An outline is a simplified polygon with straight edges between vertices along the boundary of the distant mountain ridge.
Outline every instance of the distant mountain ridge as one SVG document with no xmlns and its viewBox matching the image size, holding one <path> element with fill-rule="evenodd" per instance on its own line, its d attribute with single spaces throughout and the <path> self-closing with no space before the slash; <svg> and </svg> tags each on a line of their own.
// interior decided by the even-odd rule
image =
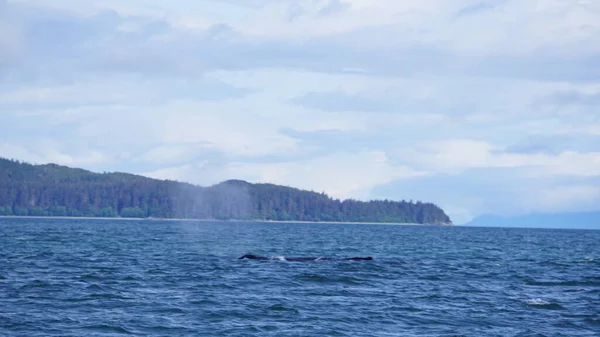
<svg viewBox="0 0 600 337">
<path fill-rule="evenodd" d="M 381 200 L 374 201 L 340 200 L 331 198 L 325 194 L 272 184 L 254 184 L 240 180 L 230 180 L 208 187 L 203 187 L 181 182 L 154 179 L 126 173 L 98 173 L 54 164 L 36 165 L 0 158 L 0 215 L 35 216 L 86 216 L 99 217 L 217 219 L 304 221 L 411 223 L 450 225 L 452 221 L 441 208 L 431 203 Z"/>
<path fill-rule="evenodd" d="M 464 226 L 490 227 L 511 227 L 534 228 L 567 228 L 590 229 L 600 229 L 600 212 L 565 212 L 561 213 L 528 214 L 528 215 L 506 217 L 491 215 L 479 216 Z"/>
</svg>

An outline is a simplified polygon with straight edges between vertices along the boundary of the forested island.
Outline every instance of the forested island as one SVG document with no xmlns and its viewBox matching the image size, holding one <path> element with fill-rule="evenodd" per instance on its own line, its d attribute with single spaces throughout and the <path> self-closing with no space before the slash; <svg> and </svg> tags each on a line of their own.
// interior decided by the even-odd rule
<svg viewBox="0 0 600 337">
<path fill-rule="evenodd" d="M 261 220 L 335 222 L 408 223 L 452 225 L 449 218 L 441 208 L 431 203 L 381 200 L 365 201 L 334 199 L 325 194 L 272 184 L 254 184 L 239 180 L 230 180 L 208 187 L 204 187 L 176 181 L 154 179 L 126 173 L 98 173 L 52 164 L 34 165 L 18 161 L 0 158 L 0 216 L 55 216 L 90 217 L 217 219 L 222 220 Z"/>
</svg>

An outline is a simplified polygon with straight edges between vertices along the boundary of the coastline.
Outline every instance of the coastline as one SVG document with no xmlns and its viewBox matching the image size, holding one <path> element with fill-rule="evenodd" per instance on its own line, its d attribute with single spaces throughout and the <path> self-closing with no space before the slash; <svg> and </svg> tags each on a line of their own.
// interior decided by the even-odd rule
<svg viewBox="0 0 600 337">
<path fill-rule="evenodd" d="M 135 218 L 113 217 L 81 217 L 59 216 L 18 216 L 11 215 L 7 216 L 0 216 L 0 220 L 3 219 L 48 219 L 71 220 L 105 220 L 128 221 L 160 221 L 183 222 L 231 222 L 250 223 L 254 222 L 271 223 L 281 223 L 316 224 L 330 224 L 334 225 L 341 224 L 370 225 L 381 225 L 404 226 L 436 226 L 447 227 L 456 226 L 453 224 L 431 224 L 409 223 L 372 222 L 356 222 L 322 221 L 311 221 L 275 220 L 256 219 L 252 220 L 234 219 L 227 220 L 211 219 L 196 219 L 174 218 Z"/>
</svg>

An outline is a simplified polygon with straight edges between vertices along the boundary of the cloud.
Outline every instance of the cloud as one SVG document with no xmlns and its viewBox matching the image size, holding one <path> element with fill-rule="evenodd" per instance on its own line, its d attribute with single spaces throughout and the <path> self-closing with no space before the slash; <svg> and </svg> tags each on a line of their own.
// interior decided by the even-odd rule
<svg viewBox="0 0 600 337">
<path fill-rule="evenodd" d="M 377 101 L 376 99 L 367 98 L 354 95 L 348 95 L 341 93 L 334 93 L 330 94 L 320 93 L 309 93 L 301 97 L 292 100 L 292 103 L 298 104 L 309 109 L 319 109 L 329 111 L 394 111 L 394 106 L 386 102 Z"/>
<path fill-rule="evenodd" d="M 89 75 L 132 74 L 163 78 L 192 78 L 200 76 L 226 55 L 214 55 L 221 41 L 228 38 L 228 25 L 222 24 L 207 27 L 201 31 L 188 31 L 175 28 L 167 21 L 150 17 L 123 15 L 111 9 L 106 9 L 84 16 L 64 10 L 47 8 L 43 6 L 33 8 L 17 4 L 9 5 L 14 13 L 13 26 L 22 25 L 26 35 L 23 42 L 24 56 L 19 60 L 13 60 L 13 70 L 7 78 L 14 82 L 39 83 L 71 83 Z"/>
<path fill-rule="evenodd" d="M 384 152 L 378 151 L 341 151 L 337 153 L 307 158 L 287 163 L 278 162 L 269 164 L 237 161 L 223 163 L 213 162 L 201 162 L 172 167 L 144 173 L 146 175 L 157 178 L 175 177 L 175 179 L 202 184 L 230 179 L 245 179 L 249 181 L 282 184 L 286 184 L 293 179 L 295 187 L 321 192 L 326 191 L 332 196 L 339 198 L 367 198 L 370 186 L 388 183 L 397 179 L 406 179 L 427 174 L 402 166 L 397 166 L 390 163 Z"/>
<path fill-rule="evenodd" d="M 541 105 L 550 104 L 560 106 L 574 105 L 596 106 L 600 105 L 600 92 L 590 93 L 585 93 L 578 91 L 572 90 L 567 91 L 562 91 L 556 92 L 536 102 Z"/>
<path fill-rule="evenodd" d="M 76 106 L 106 106 L 122 104 L 143 105 L 161 104 L 171 101 L 189 100 L 200 101 L 216 101 L 242 97 L 247 94 L 249 90 L 233 86 L 209 76 L 204 76 L 194 79 L 163 79 L 159 81 L 147 81 L 137 76 L 127 76 L 107 75 L 90 77 L 79 80 L 76 84 L 52 85 L 32 85 L 24 87 L 6 90 L 0 94 L 0 108 L 15 110 L 54 109 L 65 108 Z"/>
<path fill-rule="evenodd" d="M 208 22 L 198 27 L 183 27 L 176 25 L 182 14 L 163 17 L 136 15 L 111 2 L 89 6 L 86 16 L 67 11 L 68 6 L 78 8 L 83 6 L 69 0 L 55 6 L 64 10 L 51 9 L 38 2 L 34 16 L 30 6 L 10 5 L 18 8 L 20 21 L 27 24 L 26 58 L 21 61 L 21 70 L 11 76 L 30 81 L 40 77 L 55 81 L 68 81 L 87 72 L 141 74 L 152 76 L 176 76 L 189 78 L 216 69 L 248 69 L 276 66 L 326 72 L 337 72 L 349 68 L 359 68 L 380 76 L 413 76 L 417 74 L 485 74 L 489 76 L 590 80 L 598 77 L 597 41 L 598 29 L 594 15 L 585 14 L 598 6 L 562 3 L 556 8 L 541 5 L 533 8 L 528 4 L 512 1 L 493 4 L 500 10 L 471 12 L 468 19 L 455 20 L 452 13 L 468 7 L 472 2 L 463 1 L 389 2 L 367 2 L 355 0 L 346 2 L 330 1 L 316 1 L 256 2 L 244 18 L 223 18 L 226 22 L 209 22 L 206 17 L 194 17 L 197 21 Z M 522 26 L 506 25 L 504 21 L 516 16 Z M 298 17 L 290 21 L 288 15 L 293 8 L 301 8 Z M 557 19 L 555 11 L 560 9 L 569 16 L 562 20 Z M 564 49 L 565 43 L 575 44 Z M 169 9 L 157 3 L 157 8 Z M 476 24 L 481 30 L 471 29 Z M 541 31 L 537 27 L 549 27 Z"/>
<path fill-rule="evenodd" d="M 589 152 L 598 151 L 600 142 L 600 135 L 596 135 L 583 133 L 573 133 L 569 134 L 549 135 L 534 135 L 526 137 L 520 140 L 506 148 L 506 152 L 513 153 L 531 154 L 540 153 L 555 155 L 567 152 Z"/>
<path fill-rule="evenodd" d="M 597 168 L 600 163 L 600 149 L 596 148 L 596 152 L 561 152 L 554 155 L 542 153 L 521 153 L 507 152 L 505 148 L 482 141 L 467 139 L 454 139 L 437 142 L 426 143 L 422 145 L 399 151 L 395 153 L 397 158 L 409 158 L 407 161 L 423 169 L 434 169 L 438 172 L 453 174 L 461 173 L 469 169 L 480 168 L 514 168 L 525 169 L 533 175 L 600 176 L 600 172 Z"/>
<path fill-rule="evenodd" d="M 58 164 L 76 166 L 87 166 L 105 163 L 106 157 L 101 153 L 96 151 L 76 152 L 65 150 L 66 146 L 51 139 L 42 139 L 25 146 L 8 142 L 0 142 L 0 156 L 6 158 L 15 159 L 35 164 L 57 163 Z"/>
<path fill-rule="evenodd" d="M 266 181 L 327 192 L 339 197 L 420 199 L 440 203 L 457 222 L 485 212 L 512 213 L 557 209 L 592 209 L 597 200 L 600 122 L 597 111 L 600 88 L 600 3 L 590 1 L 370 0 L 300 0 L 156 1 L 0 0 L 0 155 L 37 162 L 52 161 L 101 171 L 118 170 L 209 185 L 231 178 Z"/>
<path fill-rule="evenodd" d="M 399 180 L 392 183 L 374 188 L 371 193 L 378 196 L 393 199 L 426 199 L 436 203 L 451 214 L 453 222 L 460 224 L 468 222 L 476 216 L 484 214 L 493 214 L 509 216 L 527 214 L 534 212 L 550 213 L 571 211 L 575 212 L 596 210 L 600 197 L 598 188 L 600 181 L 599 177 L 566 177 L 560 178 L 545 176 L 538 177 L 509 168 L 473 168 L 459 174 L 445 175 L 427 175 L 413 179 Z"/>
<path fill-rule="evenodd" d="M 161 145 L 152 148 L 140 155 L 134 158 L 134 160 L 144 162 L 146 163 L 159 164 L 167 162 L 172 163 L 188 162 L 193 161 L 198 158 L 206 158 L 207 155 L 214 152 L 212 144 L 207 142 L 200 142 L 196 144 L 175 144 Z M 163 175 L 171 171 L 158 170 L 158 174 Z M 185 169 L 190 165 L 184 165 Z"/>
<path fill-rule="evenodd" d="M 318 11 L 322 15 L 329 15 L 341 12 L 349 9 L 351 6 L 347 3 L 343 2 L 340 0 L 328 0 L 324 6 Z"/>
<path fill-rule="evenodd" d="M 161 140 L 167 143 L 188 144 L 207 143 L 221 152 L 240 157 L 250 156 L 258 156 L 289 153 L 296 150 L 297 144 L 293 139 L 281 134 L 276 130 L 271 129 L 268 121 L 255 114 L 243 114 L 219 111 L 222 107 L 205 105 L 206 109 L 202 112 L 195 112 L 186 107 L 179 108 L 177 116 L 164 116 L 164 122 L 162 130 Z M 259 135 L 255 132 L 260 130 Z"/>
<path fill-rule="evenodd" d="M 459 17 L 467 15 L 471 15 L 486 11 L 493 10 L 496 6 L 491 2 L 481 2 L 473 4 L 460 9 L 458 12 L 457 17 Z M 494 2 L 499 3 L 499 0 Z"/>
<path fill-rule="evenodd" d="M 0 80 L 4 77 L 8 67 L 15 62 L 16 62 L 21 55 L 23 39 L 24 39 L 22 29 L 20 24 L 12 19 L 12 14 L 7 4 L 7 0 L 0 0 Z"/>
<path fill-rule="evenodd" d="M 533 209 L 551 212 L 585 211 L 596 210 L 596 206 L 600 200 L 600 188 L 596 185 L 576 184 L 574 185 L 563 185 L 548 187 L 542 189 L 538 198 L 531 198 L 528 203 Z"/>
</svg>

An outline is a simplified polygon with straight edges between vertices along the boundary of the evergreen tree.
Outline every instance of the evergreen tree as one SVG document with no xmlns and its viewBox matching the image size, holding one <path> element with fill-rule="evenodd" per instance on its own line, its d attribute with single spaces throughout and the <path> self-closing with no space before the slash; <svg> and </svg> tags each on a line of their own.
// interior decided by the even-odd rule
<svg viewBox="0 0 600 337">
<path fill-rule="evenodd" d="M 325 194 L 270 184 L 253 184 L 238 180 L 231 180 L 209 187 L 203 187 L 167 180 L 157 180 L 125 173 L 96 173 L 52 164 L 34 165 L 0 158 L 0 215 L 34 216 L 85 216 L 142 218 L 146 217 L 165 218 L 239 219 L 307 221 L 386 222 L 444 224 L 450 223 L 450 219 L 441 208 L 431 203 L 381 200 L 364 201 L 333 199 Z"/>
</svg>

